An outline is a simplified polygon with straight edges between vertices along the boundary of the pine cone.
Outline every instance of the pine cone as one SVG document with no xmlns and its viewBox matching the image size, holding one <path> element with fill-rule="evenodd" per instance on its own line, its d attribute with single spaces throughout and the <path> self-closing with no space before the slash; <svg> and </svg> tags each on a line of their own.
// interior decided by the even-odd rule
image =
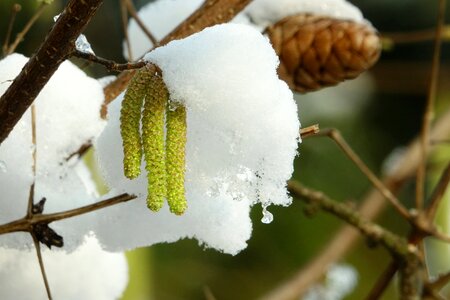
<svg viewBox="0 0 450 300">
<path fill-rule="evenodd" d="M 375 29 L 368 25 L 346 20 L 333 19 L 329 17 L 302 14 L 286 17 L 265 30 L 268 35 L 276 52 L 280 58 L 280 65 L 278 71 L 280 78 L 286 81 L 292 89 L 302 93 L 316 90 L 323 87 L 335 85 L 344 80 L 354 78 L 374 64 L 379 57 L 381 50 L 381 45 L 379 37 Z"/>
</svg>

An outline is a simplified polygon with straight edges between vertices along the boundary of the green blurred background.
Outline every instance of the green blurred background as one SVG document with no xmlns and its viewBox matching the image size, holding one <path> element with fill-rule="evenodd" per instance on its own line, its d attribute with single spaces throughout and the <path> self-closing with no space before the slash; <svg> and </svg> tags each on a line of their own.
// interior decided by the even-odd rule
<svg viewBox="0 0 450 300">
<path fill-rule="evenodd" d="M 184 240 L 170 244 L 162 244 L 132 251 L 127 254 L 130 262 L 130 284 L 122 299 L 205 299 L 205 289 L 210 289 L 217 299 L 255 299 L 269 291 L 291 276 L 315 256 L 327 243 L 342 223 L 333 217 L 320 212 L 312 218 L 304 216 L 300 201 L 295 201 L 289 208 L 269 207 L 275 218 L 271 225 L 261 224 L 261 206 L 254 207 L 252 217 L 254 224 L 252 237 L 248 242 L 248 248 L 234 257 L 201 247 L 195 240 Z M 432 40 L 413 44 L 395 45 L 383 53 L 379 62 L 369 73 L 356 81 L 305 96 L 297 95 L 300 119 L 304 126 L 319 123 L 322 128 L 331 127 L 338 128 L 353 148 L 376 173 L 380 175 L 385 158 L 396 148 L 404 146 L 417 134 L 426 97 L 432 57 Z M 338 200 L 358 202 L 370 187 L 368 181 L 331 141 L 324 139 L 307 139 L 299 148 L 300 156 L 296 159 L 294 178 L 313 188 L 321 190 Z M 432 29 L 436 22 L 438 0 L 361 0 L 353 2 L 382 34 L 388 32 L 406 32 L 421 29 Z M 85 32 L 97 55 L 122 62 L 122 44 L 123 34 L 120 22 L 119 1 L 106 1 Z M 352 265 L 359 274 L 358 287 L 345 299 L 363 299 L 389 262 L 389 255 L 382 249 L 369 249 L 363 240 L 341 262 Z M 26 37 L 17 52 L 30 56 L 36 50 L 53 23 L 52 17 L 60 12 L 66 1 L 55 0 Z M 14 26 L 13 37 L 38 7 L 35 0 L 1 0 L 0 5 L 0 39 L 3 43 L 12 3 L 18 3 L 23 6 Z M 439 112 L 447 108 L 450 89 L 449 45 L 444 42 L 438 98 Z M 442 145 L 434 156 L 429 171 L 429 182 L 436 181 L 441 168 L 449 160 L 450 150 L 449 145 Z M 409 226 L 389 208 L 379 219 L 381 224 L 400 234 L 406 234 Z M 438 243 L 433 243 L 430 250 L 434 259 L 432 265 L 450 269 L 449 250 Z M 97 78 L 109 74 L 100 66 L 86 66 L 83 62 L 75 61 L 91 75 Z M 414 183 L 410 182 L 402 191 L 401 198 L 406 204 L 411 206 L 414 198 Z M 443 207 L 440 216 L 440 224 L 445 227 L 448 217 L 448 209 Z M 393 284 L 382 299 L 396 299 L 395 290 Z M 138 8 L 144 5 L 147 1 L 133 1 Z"/>
</svg>

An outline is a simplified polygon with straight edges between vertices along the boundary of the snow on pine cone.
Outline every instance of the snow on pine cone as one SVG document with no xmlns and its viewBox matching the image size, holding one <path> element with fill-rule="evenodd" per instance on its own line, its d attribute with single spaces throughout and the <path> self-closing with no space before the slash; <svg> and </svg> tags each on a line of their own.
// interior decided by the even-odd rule
<svg viewBox="0 0 450 300">
<path fill-rule="evenodd" d="M 285 80 L 292 89 L 302 93 L 313 91 L 328 86 L 335 85 L 344 80 L 354 78 L 372 66 L 378 60 L 381 50 L 381 45 L 379 37 L 375 29 L 368 24 L 308 14 L 300 14 L 289 16 L 268 27 L 266 31 L 280 60 L 280 65 L 278 71 L 281 79 Z"/>
</svg>

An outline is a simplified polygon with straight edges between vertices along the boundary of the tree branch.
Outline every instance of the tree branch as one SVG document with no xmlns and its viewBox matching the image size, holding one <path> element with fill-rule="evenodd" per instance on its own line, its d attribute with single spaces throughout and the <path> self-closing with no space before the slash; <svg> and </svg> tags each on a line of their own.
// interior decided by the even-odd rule
<svg viewBox="0 0 450 300">
<path fill-rule="evenodd" d="M 38 224 L 48 224 L 52 222 L 69 218 L 84 214 L 115 205 L 129 201 L 135 199 L 136 195 L 122 194 L 117 196 L 95 203 L 74 209 L 66 211 L 56 213 L 48 214 L 33 214 L 31 218 L 26 217 L 1 225 L 0 226 L 0 235 L 3 234 L 22 231 L 23 232 L 32 232 L 32 227 Z"/>
<path fill-rule="evenodd" d="M 20 73 L 0 99 L 0 144 L 4 141 L 25 112 L 60 65 L 74 49 L 76 39 L 84 29 L 104 0 L 71 0 L 66 7 L 64 11 L 55 24 L 36 54 L 31 57 Z"/>
<path fill-rule="evenodd" d="M 141 68 L 146 65 L 146 62 L 142 61 L 141 61 L 134 63 L 124 63 L 122 64 L 114 62 L 115 61 L 105 59 L 90 53 L 83 52 L 78 50 L 75 50 L 72 54 L 72 56 L 87 60 L 91 62 L 97 63 L 102 65 L 106 67 L 109 71 L 121 71 L 128 70 L 137 69 Z"/>
</svg>

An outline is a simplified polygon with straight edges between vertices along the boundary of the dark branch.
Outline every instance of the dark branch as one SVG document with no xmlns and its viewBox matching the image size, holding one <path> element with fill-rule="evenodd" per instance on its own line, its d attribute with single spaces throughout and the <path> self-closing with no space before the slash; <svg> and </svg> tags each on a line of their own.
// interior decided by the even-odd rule
<svg viewBox="0 0 450 300">
<path fill-rule="evenodd" d="M 9 134 L 60 65 L 74 49 L 75 45 L 75 41 L 91 19 L 104 0 L 71 0 L 58 20 L 35 55 L 33 55 L 8 89 L 0 99 L 0 144 L 7 138 Z"/>
<path fill-rule="evenodd" d="M 80 52 L 82 51 L 76 50 L 72 53 L 72 56 L 87 60 L 91 62 L 97 63 L 102 65 L 106 67 L 109 71 L 121 71 L 128 70 L 137 69 L 141 68 L 146 65 L 146 62 L 142 61 L 141 61 L 134 63 L 126 63 L 120 64 L 113 61 L 102 58 L 90 53 Z"/>
</svg>

